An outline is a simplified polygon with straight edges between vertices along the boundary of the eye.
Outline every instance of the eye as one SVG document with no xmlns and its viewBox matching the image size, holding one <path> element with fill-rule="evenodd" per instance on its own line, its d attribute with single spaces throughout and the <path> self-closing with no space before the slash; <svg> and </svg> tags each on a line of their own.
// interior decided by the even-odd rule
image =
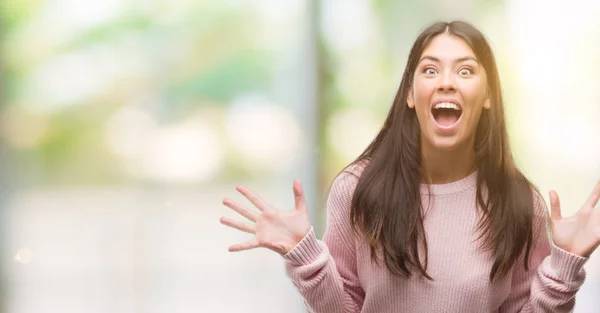
<svg viewBox="0 0 600 313">
<path fill-rule="evenodd" d="M 423 71 L 424 74 L 431 75 L 437 74 L 437 70 L 435 68 L 431 67 L 426 67 Z"/>
<path fill-rule="evenodd" d="M 458 74 L 461 76 L 472 75 L 473 73 L 473 71 L 471 69 L 467 68 L 463 68 L 459 70 Z"/>
</svg>

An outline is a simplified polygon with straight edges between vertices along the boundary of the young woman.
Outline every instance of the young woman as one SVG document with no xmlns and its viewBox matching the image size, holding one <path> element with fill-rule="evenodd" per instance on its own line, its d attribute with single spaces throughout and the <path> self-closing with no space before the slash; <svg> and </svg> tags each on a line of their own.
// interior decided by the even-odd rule
<svg viewBox="0 0 600 313">
<path fill-rule="evenodd" d="M 595 187 L 589 199 L 573 217 L 563 219 L 557 193 L 550 191 L 551 217 L 539 192 L 516 167 L 509 147 L 499 77 L 493 54 L 483 35 L 465 21 L 433 24 L 418 37 L 411 50 L 404 74 L 392 107 L 380 132 L 363 153 L 334 179 L 327 202 L 327 226 L 323 241 L 316 239 L 309 220 L 300 182 L 294 181 L 295 211 L 283 211 L 273 208 L 244 186 L 236 187 L 260 212 L 249 209 L 226 198 L 224 204 L 254 223 L 245 223 L 223 218 L 220 223 L 256 235 L 251 241 L 229 247 L 230 252 L 265 247 L 280 253 L 286 261 L 287 273 L 303 297 L 308 310 L 319 313 L 352 312 L 571 312 L 575 303 L 575 294 L 585 279 L 583 265 L 600 243 L 600 210 L 593 210 L 600 197 L 600 181 Z M 547 235 L 547 221 L 553 237 Z"/>
</svg>

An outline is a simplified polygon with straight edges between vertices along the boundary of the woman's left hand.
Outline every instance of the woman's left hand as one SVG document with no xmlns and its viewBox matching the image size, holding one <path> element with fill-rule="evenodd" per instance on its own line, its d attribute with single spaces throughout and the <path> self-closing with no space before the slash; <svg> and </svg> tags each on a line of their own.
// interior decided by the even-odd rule
<svg viewBox="0 0 600 313">
<path fill-rule="evenodd" d="M 561 215 L 560 201 L 558 195 L 555 191 L 550 191 L 551 217 L 550 229 L 551 227 L 553 241 L 556 246 L 571 253 L 584 257 L 589 257 L 600 244 L 600 209 L 594 209 L 600 198 L 600 180 L 596 185 L 588 199 L 575 215 L 564 219 Z"/>
</svg>

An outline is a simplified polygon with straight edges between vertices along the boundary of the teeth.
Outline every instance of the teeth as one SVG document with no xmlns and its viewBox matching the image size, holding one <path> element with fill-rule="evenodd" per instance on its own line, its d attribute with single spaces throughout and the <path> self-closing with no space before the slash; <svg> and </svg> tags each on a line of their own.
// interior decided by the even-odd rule
<svg viewBox="0 0 600 313">
<path fill-rule="evenodd" d="M 459 106 L 453 103 L 447 102 L 443 102 L 436 104 L 434 107 L 434 109 L 442 109 L 440 108 L 448 109 L 461 110 Z"/>
</svg>

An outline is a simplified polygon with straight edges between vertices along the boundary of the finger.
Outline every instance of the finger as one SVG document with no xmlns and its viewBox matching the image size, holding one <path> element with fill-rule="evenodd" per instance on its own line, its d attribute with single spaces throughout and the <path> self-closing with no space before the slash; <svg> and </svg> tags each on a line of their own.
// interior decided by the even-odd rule
<svg viewBox="0 0 600 313">
<path fill-rule="evenodd" d="M 253 224 L 244 223 L 230 219 L 225 217 L 221 217 L 220 222 L 222 224 L 247 233 L 255 234 L 255 225 Z"/>
<path fill-rule="evenodd" d="M 237 203 L 233 201 L 228 199 L 224 199 L 223 202 L 224 205 L 232 209 L 241 215 L 253 222 L 257 222 L 256 221 L 258 217 L 258 213 L 252 211 Z"/>
<path fill-rule="evenodd" d="M 598 202 L 600 198 L 600 180 L 595 186 L 591 194 L 586 203 L 587 206 L 591 208 L 594 208 Z"/>
<path fill-rule="evenodd" d="M 550 193 L 551 214 L 551 219 L 554 220 L 558 220 L 562 219 L 560 207 L 560 201 L 557 193 L 553 190 Z"/>
<path fill-rule="evenodd" d="M 293 189 L 295 200 L 295 206 L 296 210 L 303 211 L 307 211 L 306 203 L 305 202 L 304 195 L 301 183 L 299 180 L 295 180 L 293 184 Z"/>
<path fill-rule="evenodd" d="M 238 186 L 237 185 L 236 190 L 246 197 L 252 204 L 260 210 L 263 211 L 269 207 L 268 204 L 261 199 L 249 189 L 243 186 Z"/>
<path fill-rule="evenodd" d="M 256 248 L 260 247 L 260 246 L 257 239 L 255 238 L 240 244 L 233 245 L 228 248 L 229 252 L 237 252 Z"/>
</svg>

